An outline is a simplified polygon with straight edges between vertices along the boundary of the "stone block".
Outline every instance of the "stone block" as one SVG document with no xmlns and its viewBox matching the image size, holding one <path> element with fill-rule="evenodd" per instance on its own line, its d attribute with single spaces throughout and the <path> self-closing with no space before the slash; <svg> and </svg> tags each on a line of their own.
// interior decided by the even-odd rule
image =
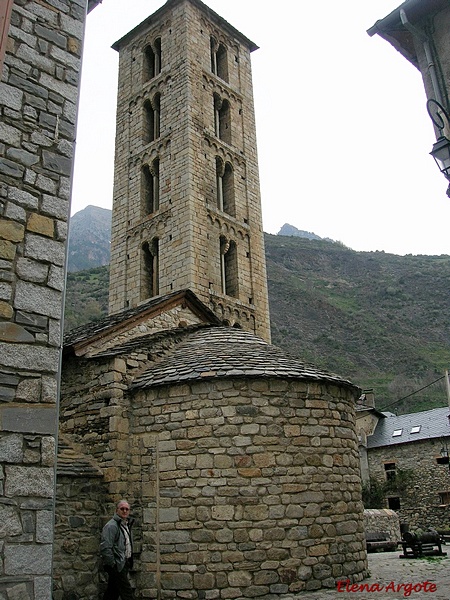
<svg viewBox="0 0 450 600">
<path fill-rule="evenodd" d="M 211 511 L 211 517 L 216 520 L 229 521 L 233 519 L 235 510 L 233 506 L 225 505 L 223 506 L 212 506 Z"/>
<path fill-rule="evenodd" d="M 11 241 L 5 240 L 0 240 L 0 259 L 4 259 L 10 261 L 14 260 L 16 251 L 16 246 Z"/>
<path fill-rule="evenodd" d="M 50 289 L 44 286 L 37 285 L 31 282 L 18 281 L 16 287 L 16 292 L 14 300 L 14 306 L 18 309 L 51 317 L 57 319 L 61 318 L 61 303 L 62 299 L 61 292 L 57 290 Z"/>
<path fill-rule="evenodd" d="M 24 226 L 21 224 L 14 221 L 3 219 L 0 218 L 0 238 L 14 242 L 19 242 L 23 239 L 24 235 Z"/>
<path fill-rule="evenodd" d="M 36 518 L 36 542 L 40 544 L 51 544 L 53 540 L 53 511 L 37 511 Z"/>
<path fill-rule="evenodd" d="M 53 238 L 55 229 L 54 224 L 54 220 L 50 218 L 36 213 L 32 213 L 29 217 L 27 223 L 27 230 L 48 237 Z"/>
<path fill-rule="evenodd" d="M 3 540 L 7 538 L 10 539 L 22 534 L 23 530 L 19 511 L 15 506 L 11 506 L 0 504 L 0 536 Z"/>
<path fill-rule="evenodd" d="M 9 319 L 13 316 L 14 312 L 12 307 L 9 303 L 2 301 L 0 301 L 0 317 L 7 319 Z"/>
<path fill-rule="evenodd" d="M 51 575 L 52 547 L 50 544 L 44 545 L 23 545 L 6 543 L 4 549 L 4 571 L 6 576 L 41 575 Z"/>
<path fill-rule="evenodd" d="M 161 585 L 163 589 L 174 590 L 189 590 L 193 588 L 193 584 L 192 575 L 189 573 L 162 573 L 161 578 Z"/>
<path fill-rule="evenodd" d="M 22 435 L 16 434 L 8 434 L 0 436 L 0 463 L 18 463 L 22 462 L 23 458 L 23 439 Z"/>
<path fill-rule="evenodd" d="M 36 467 L 5 466 L 5 495 L 8 497 L 16 497 L 20 496 L 31 497 L 53 498 L 53 494 L 54 474 L 53 469 Z"/>
<path fill-rule="evenodd" d="M 17 262 L 16 272 L 21 279 L 32 282 L 37 283 L 41 283 L 45 281 L 47 277 L 48 273 L 48 265 L 38 262 L 34 260 L 23 258 L 19 258 Z"/>
<path fill-rule="evenodd" d="M 11 405 L 0 406 L 0 420 L 1 428 L 5 431 L 10 431 L 26 433 L 51 434 L 55 433 L 57 429 L 57 412 L 53 405 L 46 406 L 27 404 L 9 404 Z"/>
<path fill-rule="evenodd" d="M 37 260 L 38 261 L 45 261 L 58 266 L 63 266 L 65 259 L 65 248 L 64 243 L 43 237 L 28 232 L 25 237 L 25 257 Z"/>
</svg>

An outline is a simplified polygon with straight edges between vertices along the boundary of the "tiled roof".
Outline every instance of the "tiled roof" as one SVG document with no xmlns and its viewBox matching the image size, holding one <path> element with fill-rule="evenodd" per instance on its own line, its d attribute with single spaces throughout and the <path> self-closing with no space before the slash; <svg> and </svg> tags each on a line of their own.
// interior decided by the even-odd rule
<svg viewBox="0 0 450 600">
<path fill-rule="evenodd" d="M 442 438 L 450 436 L 450 426 L 448 417 L 450 412 L 449 407 L 443 407 L 425 411 L 397 416 L 385 412 L 386 418 L 380 419 L 376 427 L 373 435 L 368 437 L 367 442 L 368 449 L 411 442 L 433 438 Z"/>
<path fill-rule="evenodd" d="M 133 383 L 132 388 L 145 388 L 160 385 L 181 383 L 187 381 L 226 377 L 266 377 L 322 380 L 347 385 L 353 385 L 337 375 L 328 373 L 288 355 L 282 350 L 243 330 L 229 327 L 211 327 L 197 330 L 191 333 L 161 360 L 137 377 Z"/>
<path fill-rule="evenodd" d="M 219 323 L 217 316 L 200 301 L 194 293 L 189 290 L 181 290 L 164 295 L 152 298 L 146 302 L 134 308 L 126 309 L 108 316 L 100 320 L 86 324 L 71 330 L 64 337 L 64 347 L 67 348 L 76 344 L 107 333 L 115 327 L 123 326 L 140 318 L 147 313 L 151 313 L 160 308 L 164 309 L 164 307 L 172 302 L 181 302 L 185 301 L 203 313 L 208 322 Z"/>
</svg>

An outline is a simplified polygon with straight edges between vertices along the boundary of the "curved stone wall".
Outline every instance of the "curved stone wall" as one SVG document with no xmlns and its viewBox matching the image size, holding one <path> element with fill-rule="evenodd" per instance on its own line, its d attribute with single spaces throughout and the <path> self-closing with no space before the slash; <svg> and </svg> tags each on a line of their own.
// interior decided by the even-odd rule
<svg viewBox="0 0 450 600">
<path fill-rule="evenodd" d="M 162 597 L 204 598 L 207 592 L 219 598 L 252 597 L 334 587 L 340 578 L 358 582 L 367 575 L 367 570 L 358 450 L 353 409 L 355 388 L 349 385 L 284 379 L 211 379 L 204 381 L 145 389 L 136 393 L 131 402 L 130 429 L 140 453 L 132 462 L 141 466 L 135 469 L 135 501 L 142 518 L 142 550 L 137 583 L 145 597 L 153 595 L 160 586 Z"/>
</svg>

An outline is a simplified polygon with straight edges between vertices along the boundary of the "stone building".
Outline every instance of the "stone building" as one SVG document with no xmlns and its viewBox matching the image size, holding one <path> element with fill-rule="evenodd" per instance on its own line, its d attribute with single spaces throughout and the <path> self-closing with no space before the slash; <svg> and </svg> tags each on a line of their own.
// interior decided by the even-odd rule
<svg viewBox="0 0 450 600">
<path fill-rule="evenodd" d="M 433 528 L 447 530 L 450 522 L 450 497 L 449 452 L 450 435 L 448 407 L 397 416 L 391 413 L 381 413 L 371 406 L 357 408 L 357 428 L 361 442 L 363 482 L 372 480 L 384 487 L 384 497 L 385 507 L 393 510 L 397 513 L 401 523 L 409 526 L 411 530 Z"/>
<path fill-rule="evenodd" d="M 103 577 L 97 554 L 100 527 L 123 496 L 130 501 L 136 521 L 136 584 L 140 598 L 203 598 L 270 597 L 283 593 L 334 587 L 338 578 L 360 581 L 367 573 L 359 462 L 354 405 L 361 391 L 346 380 L 290 357 L 271 345 L 260 206 L 250 55 L 257 46 L 199 0 L 171 0 L 113 46 L 119 51 L 119 78 L 109 317 L 69 333 L 65 341 L 61 387 L 60 434 L 65 444 L 59 461 L 54 560 L 55 599 L 90 600 L 95 584 L 101 589 Z"/>
<path fill-rule="evenodd" d="M 224 321 L 253 332 L 270 341 L 268 299 L 258 171 L 250 55 L 257 46 L 200 2 L 181 3 L 170 1 L 113 46 L 119 53 L 119 78 L 110 276 L 114 283 L 110 288 L 110 313 L 135 306 L 149 297 L 189 288 Z"/>
<path fill-rule="evenodd" d="M 66 242 L 83 34 L 86 15 L 98 2 L 94 0 L 3 0 L 0 4 L 0 373 L 0 502 L 1 517 L 0 536 L 0 597 L 24 600 L 49 600 L 51 587 L 55 485 L 55 452 L 58 426 L 57 409 Z"/>
<path fill-rule="evenodd" d="M 450 21 L 450 6 L 446 0 L 407 0 L 387 16 L 377 21 L 368 31 L 369 36 L 378 35 L 387 41 L 420 71 L 428 101 L 428 111 L 435 125 L 435 132 L 438 139 L 444 136 L 447 140 L 447 157 L 450 157 L 448 150 L 450 146 L 450 124 L 449 120 L 450 110 L 449 98 L 450 88 L 450 46 L 448 36 L 448 32 Z M 450 186 L 446 193 L 449 194 Z M 442 107 L 442 112 L 438 105 Z"/>
</svg>

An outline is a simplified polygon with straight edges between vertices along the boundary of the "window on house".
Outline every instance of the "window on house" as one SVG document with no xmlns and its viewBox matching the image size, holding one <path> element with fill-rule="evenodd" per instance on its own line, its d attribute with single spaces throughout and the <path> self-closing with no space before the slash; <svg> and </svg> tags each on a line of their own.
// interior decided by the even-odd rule
<svg viewBox="0 0 450 600">
<path fill-rule="evenodd" d="M 439 501 L 440 505 L 449 505 L 450 503 L 450 491 L 439 492 Z"/>
<path fill-rule="evenodd" d="M 145 242 L 142 247 L 142 266 L 141 289 L 141 301 L 159 294 L 159 240 L 155 238 L 150 242 Z"/>
<path fill-rule="evenodd" d="M 419 426 L 413 426 L 411 429 L 410 433 L 412 434 L 419 433 L 421 429 L 421 428 L 420 424 Z"/>
<path fill-rule="evenodd" d="M 402 434 L 403 429 L 397 429 L 393 431 L 392 437 L 394 437 L 401 436 Z"/>
<path fill-rule="evenodd" d="M 222 293 L 234 297 L 238 297 L 238 269 L 237 250 L 236 243 L 232 240 L 228 240 L 224 237 L 220 237 L 220 244 L 221 276 L 221 285 Z"/>
<path fill-rule="evenodd" d="M 158 75 L 161 71 L 161 39 L 159 38 L 152 44 L 147 45 L 144 51 L 144 61 L 143 78 L 144 82 L 152 79 Z"/>
<path fill-rule="evenodd" d="M 387 499 L 388 507 L 389 509 L 394 510 L 399 510 L 401 506 L 400 505 L 400 498 L 398 497 L 388 497 Z"/>
<path fill-rule="evenodd" d="M 144 165 L 141 172 L 141 196 L 142 200 L 141 204 L 142 208 L 142 216 L 144 217 L 155 212 L 159 209 L 159 160 L 155 159 L 151 165 Z"/>
<path fill-rule="evenodd" d="M 387 481 L 391 481 L 395 479 L 396 475 L 396 465 L 394 462 L 384 463 L 385 476 Z"/>
<path fill-rule="evenodd" d="M 156 94 L 152 100 L 145 100 L 143 107 L 144 114 L 143 117 L 143 140 L 145 144 L 155 141 L 160 135 L 160 95 Z"/>
<path fill-rule="evenodd" d="M 218 138 L 231 145 L 231 134 L 230 105 L 227 100 L 223 100 L 215 93 L 214 98 L 215 129 L 215 133 Z"/>
</svg>

